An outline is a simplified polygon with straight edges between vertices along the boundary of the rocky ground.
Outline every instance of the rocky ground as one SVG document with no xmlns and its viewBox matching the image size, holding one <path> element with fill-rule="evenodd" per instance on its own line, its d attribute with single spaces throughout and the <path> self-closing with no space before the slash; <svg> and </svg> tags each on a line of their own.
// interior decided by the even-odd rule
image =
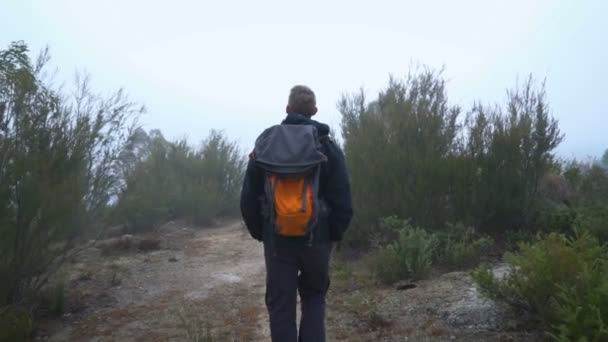
<svg viewBox="0 0 608 342">
<path fill-rule="evenodd" d="M 37 340 L 60 341 L 270 341 L 264 301 L 264 267 L 262 246 L 248 237 L 240 222 L 231 222 L 219 228 L 195 229 L 183 224 L 171 223 L 163 227 L 156 233 L 141 237 L 127 237 L 92 243 L 66 266 L 67 292 L 66 313 L 59 319 L 43 321 L 38 330 Z M 333 272 L 328 307 L 328 341 L 541 341 L 541 334 L 527 328 L 534 326 L 525 316 L 482 298 L 475 288 L 467 271 L 439 274 L 401 289 L 378 285 L 371 277 L 363 259 L 353 262 L 338 254 L 331 266 Z M 495 272 L 505 272 L 499 265 Z"/>
</svg>

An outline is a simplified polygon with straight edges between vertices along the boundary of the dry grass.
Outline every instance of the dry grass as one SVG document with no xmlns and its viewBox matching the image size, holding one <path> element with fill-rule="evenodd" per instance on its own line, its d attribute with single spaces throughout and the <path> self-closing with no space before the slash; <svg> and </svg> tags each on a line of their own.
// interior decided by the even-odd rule
<svg viewBox="0 0 608 342">
<path fill-rule="evenodd" d="M 222 333 L 219 328 L 214 328 L 210 320 L 198 310 L 196 306 L 192 305 L 184 305 L 177 311 L 178 322 L 177 327 L 183 331 L 184 337 L 190 342 L 213 342 L 220 341 L 221 337 L 224 342 L 226 333 Z"/>
<path fill-rule="evenodd" d="M 232 298 L 223 298 L 219 296 L 211 296 L 207 299 L 202 301 L 183 303 L 176 313 L 177 321 L 177 327 L 183 337 L 189 341 L 196 342 L 237 341 L 253 341 L 259 338 L 257 327 L 262 315 L 263 309 L 258 304 L 243 302 L 230 302 Z"/>
</svg>

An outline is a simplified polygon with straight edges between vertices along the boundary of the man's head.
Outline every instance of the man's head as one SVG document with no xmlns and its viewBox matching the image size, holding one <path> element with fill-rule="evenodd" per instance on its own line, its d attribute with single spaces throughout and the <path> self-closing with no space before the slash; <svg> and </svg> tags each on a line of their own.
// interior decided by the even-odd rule
<svg viewBox="0 0 608 342">
<path fill-rule="evenodd" d="M 301 114 L 306 116 L 311 117 L 317 113 L 316 100 L 315 94 L 309 87 L 302 85 L 296 85 L 291 89 L 286 110 L 287 114 Z"/>
</svg>

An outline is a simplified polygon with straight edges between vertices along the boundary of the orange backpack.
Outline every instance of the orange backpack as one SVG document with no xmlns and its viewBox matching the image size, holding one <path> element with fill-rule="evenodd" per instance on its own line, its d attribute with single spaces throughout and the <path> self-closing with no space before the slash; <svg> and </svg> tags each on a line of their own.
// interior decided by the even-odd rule
<svg viewBox="0 0 608 342">
<path fill-rule="evenodd" d="M 256 141 L 253 157 L 258 166 L 265 170 L 265 199 L 267 210 L 267 215 L 276 235 L 287 237 L 308 237 L 312 240 L 321 209 L 321 205 L 319 197 L 319 182 L 321 165 L 328 160 L 321 150 L 321 146 L 316 128 L 311 125 L 288 125 L 284 124 L 274 126 L 264 131 Z"/>
</svg>

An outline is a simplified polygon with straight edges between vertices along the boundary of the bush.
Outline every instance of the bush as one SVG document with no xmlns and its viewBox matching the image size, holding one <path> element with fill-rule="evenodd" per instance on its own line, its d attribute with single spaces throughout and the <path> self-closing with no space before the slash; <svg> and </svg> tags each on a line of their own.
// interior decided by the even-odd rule
<svg viewBox="0 0 608 342">
<path fill-rule="evenodd" d="M 243 174 L 245 162 L 235 143 L 228 140 L 222 133 L 213 131 L 199 149 L 192 148 L 184 141 L 168 143 L 159 131 L 152 131 L 148 134 L 141 131 L 137 134 L 137 138 L 123 153 L 126 182 L 115 209 L 118 216 L 125 221 L 130 231 L 151 231 L 172 217 L 188 219 L 196 224 L 208 224 L 218 216 L 236 214 L 241 181 Z"/>
<path fill-rule="evenodd" d="M 459 269 L 477 265 L 480 261 L 481 256 L 488 251 L 493 244 L 492 238 L 486 237 L 480 237 L 473 227 L 466 227 L 460 223 L 455 225 L 448 223 L 447 231 L 438 234 L 439 242 L 437 257 L 437 261 L 447 266 L 452 269 Z"/>
<path fill-rule="evenodd" d="M 75 239 L 87 231 L 98 231 L 104 223 L 107 205 L 116 194 L 120 181 L 117 175 L 119 154 L 132 127 L 132 119 L 143 111 L 127 99 L 121 90 L 105 98 L 92 93 L 87 77 L 78 79 L 73 97 L 64 95 L 57 89 L 53 89 L 45 78 L 45 64 L 50 60 L 46 51 L 33 63 L 27 55 L 27 46 L 19 42 L 0 52 L 0 234 L 0 306 L 15 303 L 31 305 L 35 296 L 66 259 Z"/>
<path fill-rule="evenodd" d="M 11 306 L 0 307 L 0 342 L 29 341 L 33 330 L 33 322 L 32 317 L 29 311 L 22 307 L 10 305 Z"/>
<path fill-rule="evenodd" d="M 579 195 L 578 202 L 579 205 L 590 206 L 596 207 L 597 206 L 605 206 L 608 202 L 608 170 L 596 163 L 588 165 L 579 165 L 580 171 L 580 177 L 575 184 L 575 186 Z"/>
<path fill-rule="evenodd" d="M 589 341 L 603 341 L 608 339 L 608 279 L 606 262 L 604 259 L 602 267 L 590 267 L 587 265 L 578 272 L 578 276 L 577 285 L 573 286 L 560 288 L 558 294 L 556 306 L 557 310 L 558 322 L 552 324 L 553 336 L 557 341 L 580 341 L 581 339 Z"/>
<path fill-rule="evenodd" d="M 65 281 L 63 278 L 59 278 L 59 279 L 43 288 L 40 293 L 38 299 L 38 310 L 41 310 L 53 316 L 61 316 L 64 312 L 66 299 L 65 298 Z"/>
<path fill-rule="evenodd" d="M 519 251 L 519 246 L 523 243 L 528 243 L 535 240 L 537 238 L 537 234 L 527 230 L 511 230 L 507 232 L 506 239 L 506 250 L 511 251 Z"/>
<path fill-rule="evenodd" d="M 431 267 L 437 244 L 437 239 L 435 235 L 427 232 L 423 229 L 409 225 L 406 221 L 402 221 L 402 225 L 398 228 L 396 240 L 383 247 L 379 248 L 373 262 L 374 267 L 374 271 L 381 281 L 388 283 L 407 278 L 419 278 L 425 274 Z M 396 223 L 395 218 L 390 218 L 384 221 L 389 221 L 391 225 Z"/>
<path fill-rule="evenodd" d="M 577 218 L 577 211 L 572 208 L 549 208 L 540 212 L 537 224 L 538 231 L 546 233 L 554 232 L 569 235 L 573 233 L 574 222 Z"/>
<path fill-rule="evenodd" d="M 608 202 L 605 207 L 583 207 L 578 209 L 576 218 L 573 223 L 573 227 L 579 230 L 586 230 L 596 237 L 602 242 L 608 242 Z"/>
<path fill-rule="evenodd" d="M 374 271 L 381 281 L 388 283 L 408 278 L 419 278 L 425 274 L 433 264 L 438 263 L 450 269 L 459 269 L 476 265 L 479 263 L 481 257 L 493 243 L 492 239 L 478 235 L 474 229 L 460 224 L 448 224 L 443 232 L 433 233 L 421 228 L 412 226 L 407 221 L 391 215 L 381 221 L 380 228 L 375 234 L 374 243 L 376 250 L 373 260 Z"/>
<path fill-rule="evenodd" d="M 405 220 L 393 215 L 381 219 L 377 229 L 372 233 L 372 245 L 376 247 L 386 246 L 388 244 L 398 239 L 400 231 L 410 226 L 409 222 Z"/>
<path fill-rule="evenodd" d="M 364 93 L 343 97 L 339 103 L 345 152 L 351 178 L 355 217 L 346 239 L 352 245 L 366 245 L 377 228 L 377 218 L 393 215 L 410 218 L 412 223 L 435 231 L 444 226 L 445 222 L 460 222 L 491 233 L 498 233 L 505 229 L 529 227 L 538 209 L 540 197 L 539 184 L 542 178 L 554 165 L 553 151 L 563 138 L 554 119 L 550 115 L 543 85 L 538 86 L 531 78 L 508 93 L 506 104 L 502 108 L 475 105 L 465 118 L 461 118 L 461 108 L 449 103 L 442 73 L 427 69 L 410 73 L 403 81 L 391 78 L 386 89 L 371 101 L 366 101 Z"/>
<path fill-rule="evenodd" d="M 564 208 L 550 209 L 543 211 L 538 220 L 538 225 L 539 231 L 546 233 L 553 232 L 560 233 L 569 236 L 573 236 L 576 231 L 588 231 L 602 242 L 608 242 L 608 202 L 606 206 L 586 206 L 586 205 L 570 208 Z"/>
<path fill-rule="evenodd" d="M 608 331 L 605 326 L 608 322 L 608 257 L 606 249 L 586 231 L 573 237 L 552 233 L 533 243 L 521 243 L 519 253 L 506 253 L 505 259 L 509 265 L 509 273 L 502 279 L 496 279 L 488 267 L 481 267 L 472 274 L 483 294 L 535 313 L 555 339 L 566 341 L 577 340 L 600 341 L 608 338 Z"/>
</svg>

